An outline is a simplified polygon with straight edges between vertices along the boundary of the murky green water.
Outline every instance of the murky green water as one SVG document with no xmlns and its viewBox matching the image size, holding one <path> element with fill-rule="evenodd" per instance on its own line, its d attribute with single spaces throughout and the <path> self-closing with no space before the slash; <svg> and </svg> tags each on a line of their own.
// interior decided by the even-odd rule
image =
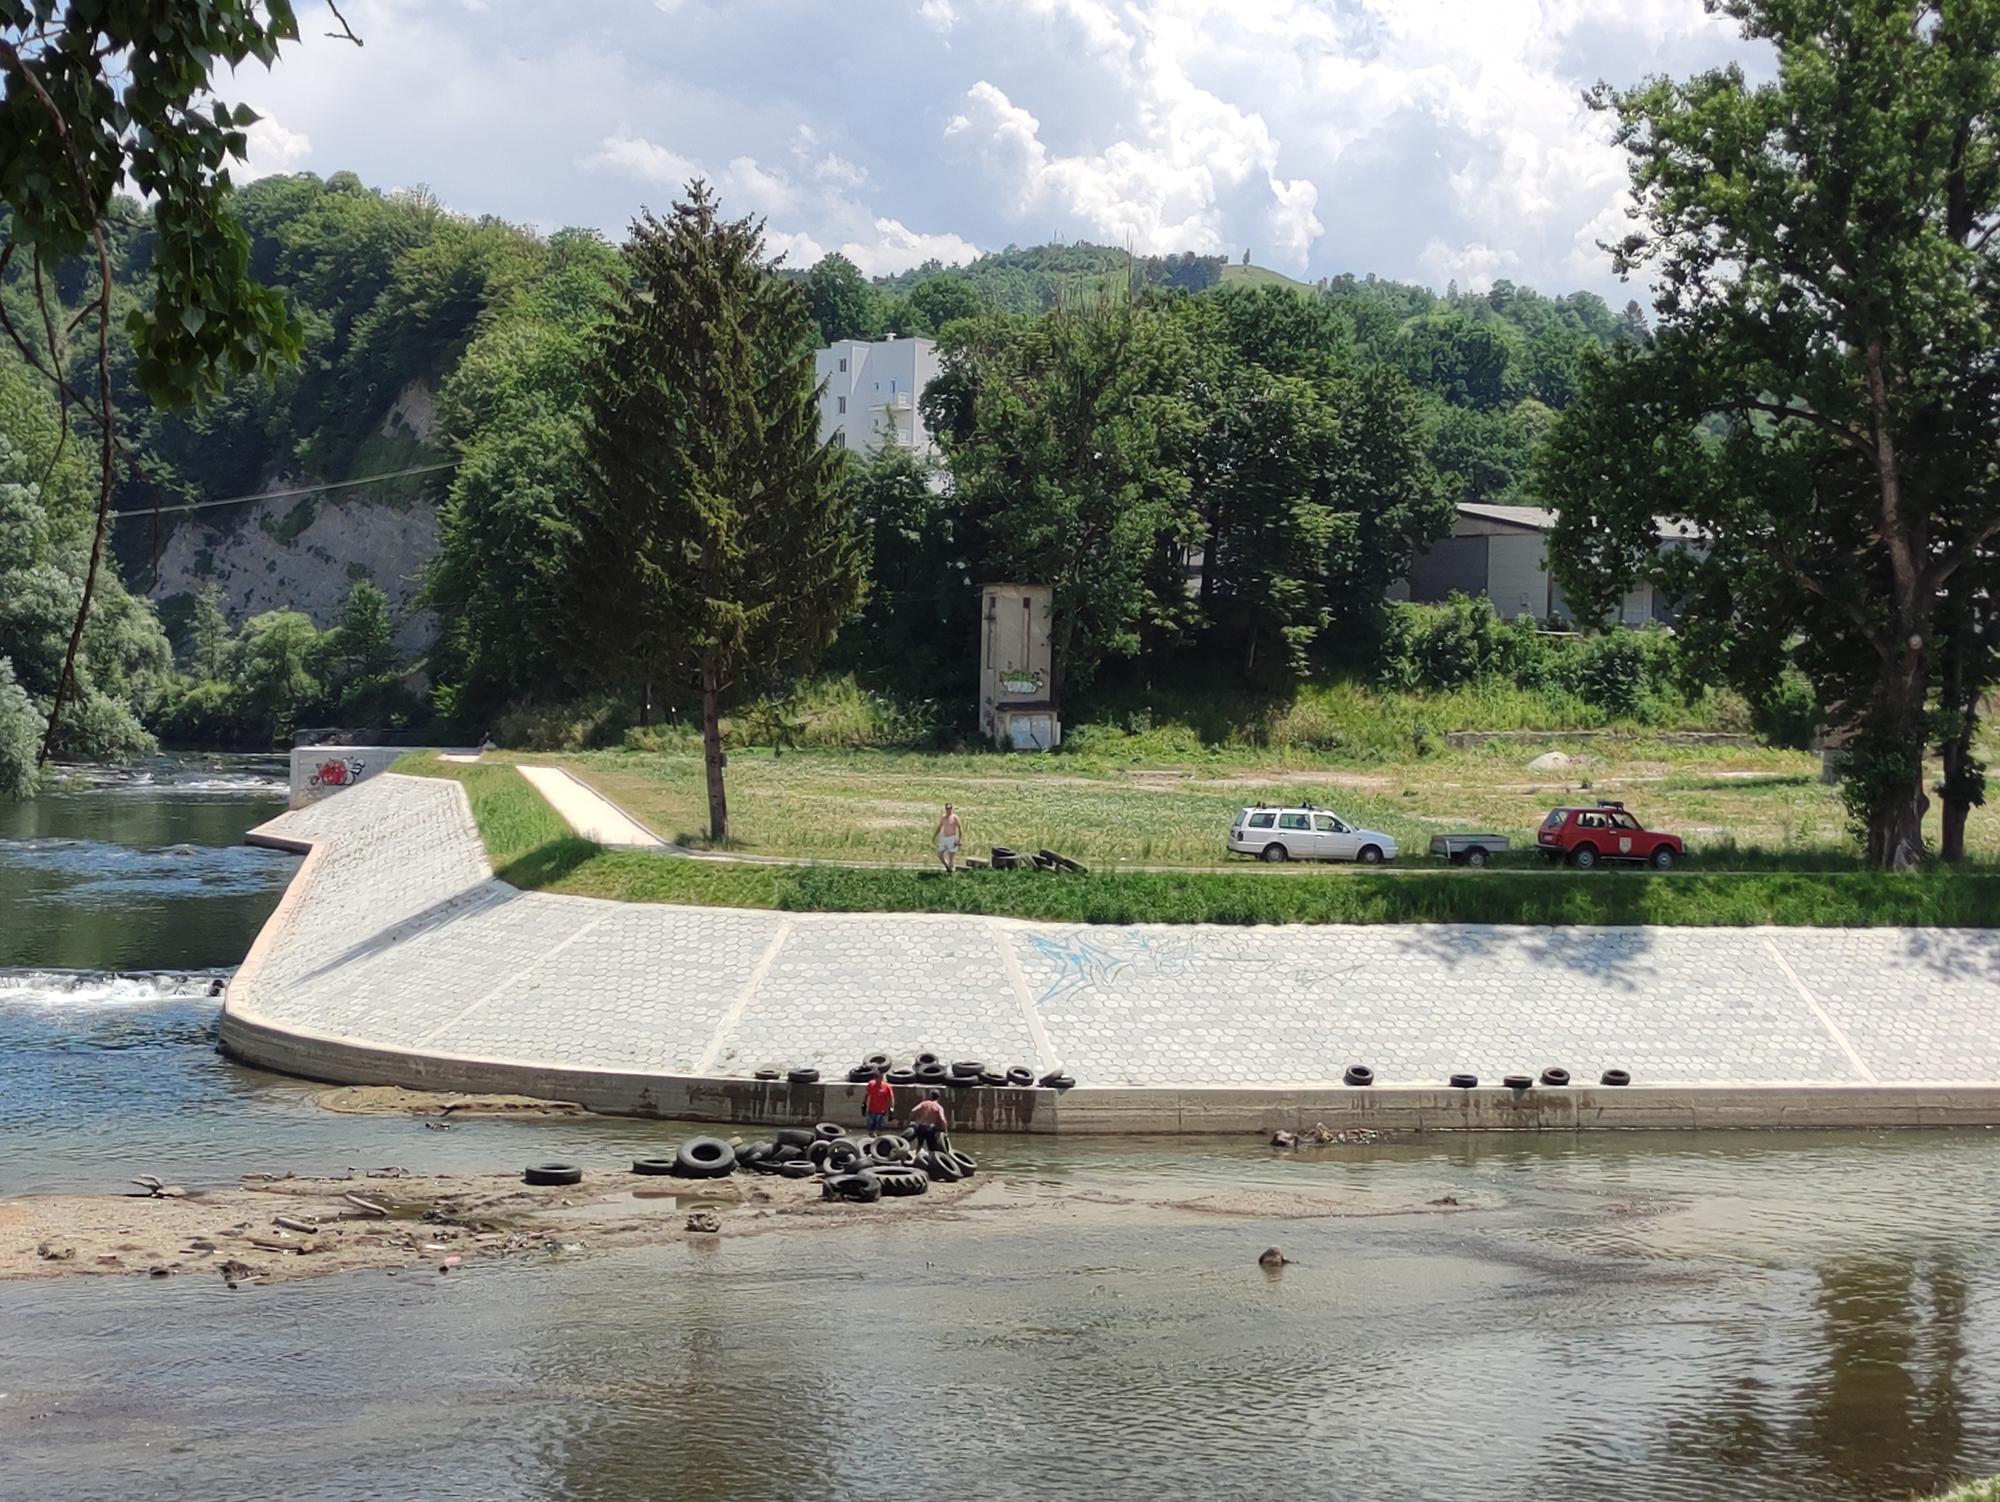
<svg viewBox="0 0 2000 1502">
<path fill-rule="evenodd" d="M 231 1293 L 210 1277 L 0 1284 L 0 1498 L 125 1498 L 166 1485 L 202 1498 L 488 1498 L 1131 1497 L 1192 1490 L 1203 1497 L 1797 1499 L 1878 1502 L 2000 1466 L 2000 1133 L 1426 1139 L 1281 1157 L 1253 1143 L 979 1141 L 992 1183 L 948 1217 L 477 1267 L 446 1277 L 365 1275 Z M 402 1119 L 333 1116 L 310 1105 L 311 1087 L 239 1069 L 214 1054 L 205 982 L 22 974 L 0 975 L 0 1194 L 118 1186 L 136 1170 L 202 1185 L 251 1169 L 500 1168 L 556 1154 L 608 1171 L 685 1129 L 639 1122 L 468 1122 L 439 1134 Z M 182 795 L 106 787 L 0 821 L 0 952 L 19 965 L 202 967 L 236 960 L 290 868 L 281 856 L 236 869 L 220 851 L 277 796 L 268 786 Z M 80 859 L 53 870 L 40 840 L 103 844 L 102 870 Z M 203 852 L 172 878 L 147 853 L 184 842 Z M 1297 1260 L 1274 1275 L 1254 1263 L 1273 1242 Z M 39 913 L 32 940 L 15 923 L 23 905 Z"/>
</svg>

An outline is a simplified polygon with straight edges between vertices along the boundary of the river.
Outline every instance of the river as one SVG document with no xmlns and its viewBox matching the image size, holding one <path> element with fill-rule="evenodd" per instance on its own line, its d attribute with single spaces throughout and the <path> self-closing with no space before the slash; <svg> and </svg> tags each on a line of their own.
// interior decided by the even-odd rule
<svg viewBox="0 0 2000 1502">
<path fill-rule="evenodd" d="M 1460 1499 L 1501 1490 L 1562 1502 L 1617 1496 L 1879 1502 L 2000 1468 L 2000 1133 L 1426 1138 L 1281 1156 L 1251 1141 L 1097 1143 L 988 1138 L 973 1144 L 992 1182 L 948 1218 L 486 1264 L 449 1276 L 372 1273 L 230 1292 L 213 1276 L 0 1282 L 0 1499 L 122 1499 L 159 1484 L 210 1499 L 1003 1497 L 1154 1496 Z M 282 806 L 277 763 L 160 760 L 0 812 L 0 1194 L 116 1190 L 141 1170 L 199 1187 L 252 1170 L 491 1169 L 556 1155 L 608 1166 L 676 1139 L 686 1128 L 634 1121 L 464 1122 L 442 1135 L 406 1119 L 329 1114 L 312 1086 L 240 1068 L 214 1052 L 210 970 L 237 962 L 296 863 L 239 845 L 242 831 Z M 1273 1274 L 1254 1262 L 1273 1243 L 1295 1260 Z"/>
</svg>

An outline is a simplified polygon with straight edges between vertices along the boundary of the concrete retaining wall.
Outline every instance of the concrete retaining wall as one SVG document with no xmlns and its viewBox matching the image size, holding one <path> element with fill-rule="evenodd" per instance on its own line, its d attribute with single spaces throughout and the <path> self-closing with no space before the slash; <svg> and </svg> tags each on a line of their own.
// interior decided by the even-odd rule
<svg viewBox="0 0 2000 1502">
<path fill-rule="evenodd" d="M 2000 1086 L 1702 1086 L 1547 1089 L 1374 1087 L 1313 1090 L 1078 1088 L 1063 1092 L 983 1087 L 945 1093 L 954 1126 L 967 1130 L 1024 1133 L 1183 1135 L 1302 1131 L 1318 1125 L 1392 1132 L 1926 1128 L 2000 1126 Z M 859 1121 L 862 1087 L 838 1082 L 812 1085 L 535 1066 L 496 1060 L 437 1057 L 279 1029 L 226 1012 L 221 1023 L 221 1045 L 234 1058 L 284 1073 L 333 1083 L 384 1084 L 431 1091 L 520 1094 L 575 1103 L 602 1114 L 759 1126 L 808 1125 L 821 1120 Z M 898 1088 L 898 1113 L 915 1103 L 919 1090 Z"/>
</svg>

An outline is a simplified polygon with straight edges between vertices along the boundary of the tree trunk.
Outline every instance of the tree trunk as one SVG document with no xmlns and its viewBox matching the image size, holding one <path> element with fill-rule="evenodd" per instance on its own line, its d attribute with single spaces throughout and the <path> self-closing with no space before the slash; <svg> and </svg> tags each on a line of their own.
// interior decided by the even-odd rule
<svg viewBox="0 0 2000 1502">
<path fill-rule="evenodd" d="M 1878 803 L 1871 813 L 1867 844 L 1868 863 L 1878 870 L 1907 871 L 1919 867 L 1923 856 L 1923 818 L 1929 802 L 1924 786 L 1923 724 L 1928 685 L 1922 651 L 1907 647 L 1882 687 L 1878 708 L 1876 744 L 1884 748 L 1911 747 L 1913 765 L 1901 785 Z"/>
<path fill-rule="evenodd" d="M 1882 337 L 1875 333 L 1865 342 L 1864 363 L 1873 424 L 1873 459 L 1880 491 L 1883 539 L 1890 562 L 1893 642 L 1878 697 L 1878 722 L 1882 746 L 1916 746 L 1915 764 L 1905 789 L 1881 801 L 1872 812 L 1868 839 L 1870 863 L 1880 869 L 1906 871 L 1921 864 L 1923 815 L 1928 803 L 1923 784 L 1923 723 L 1928 688 L 1927 661 L 1932 613 L 1919 566 L 1929 544 L 1923 519 L 1905 517 L 1890 395 L 1890 375 Z"/>
<path fill-rule="evenodd" d="M 642 685 L 642 695 L 639 720 L 641 728 L 651 727 L 651 680 L 648 674 Z"/>
<path fill-rule="evenodd" d="M 1967 738 L 1955 738 L 1946 748 L 1944 773 L 1946 789 L 1942 799 L 1939 855 L 1944 864 L 1955 865 L 1962 863 L 1965 849 L 1965 830 L 1973 804 L 1968 798 L 1954 793 L 1957 775 L 1969 753 Z"/>
<path fill-rule="evenodd" d="M 728 838 L 728 821 L 722 749 L 719 726 L 720 673 L 714 662 L 704 660 L 701 671 L 704 758 L 709 811 L 709 834 L 711 841 L 718 844 Z"/>
</svg>

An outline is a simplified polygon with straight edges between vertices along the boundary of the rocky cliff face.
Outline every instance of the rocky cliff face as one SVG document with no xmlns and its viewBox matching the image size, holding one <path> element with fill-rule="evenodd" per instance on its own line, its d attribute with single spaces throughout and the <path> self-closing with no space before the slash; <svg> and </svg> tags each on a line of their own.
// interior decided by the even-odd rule
<svg viewBox="0 0 2000 1502">
<path fill-rule="evenodd" d="M 391 484 L 262 501 L 184 515 L 161 548 L 149 595 L 159 603 L 215 585 L 233 626 L 264 611 L 290 609 L 305 612 L 322 630 L 334 623 L 355 581 L 366 579 L 385 591 L 399 620 L 397 646 L 412 657 L 426 650 L 437 632 L 434 614 L 413 609 L 425 567 L 438 549 L 437 503 L 450 474 L 442 472 Z M 428 447 L 432 429 L 432 392 L 414 381 L 400 391 L 379 429 L 381 443 L 371 451 L 370 473 L 436 462 L 436 452 Z M 300 489 L 316 483 L 321 477 L 274 474 L 267 482 L 268 489 Z"/>
</svg>

